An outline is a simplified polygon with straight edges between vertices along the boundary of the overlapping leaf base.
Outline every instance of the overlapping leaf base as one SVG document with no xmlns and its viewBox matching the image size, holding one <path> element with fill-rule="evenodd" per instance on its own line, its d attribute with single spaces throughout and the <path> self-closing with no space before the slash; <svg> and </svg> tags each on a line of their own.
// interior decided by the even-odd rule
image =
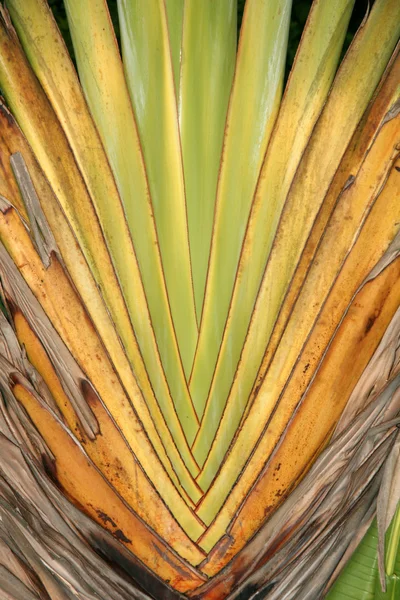
<svg viewBox="0 0 400 600">
<path fill-rule="evenodd" d="M 284 69 L 291 4 L 290 0 L 248 0 L 236 53 L 236 1 L 119 0 L 122 61 L 104 0 L 65 0 L 79 78 L 45 0 L 8 0 L 0 12 L 0 87 L 6 99 L 0 103 L 0 283 L 3 310 L 0 314 L 0 582 L 7 599 L 142 598 L 250 599 L 317 598 L 324 594 L 374 513 L 380 488 L 379 517 L 382 528 L 391 520 L 400 491 L 392 476 L 398 461 L 400 305 L 400 6 L 397 0 L 377 0 L 337 70 L 354 0 L 315 1 L 282 99 Z"/>
</svg>

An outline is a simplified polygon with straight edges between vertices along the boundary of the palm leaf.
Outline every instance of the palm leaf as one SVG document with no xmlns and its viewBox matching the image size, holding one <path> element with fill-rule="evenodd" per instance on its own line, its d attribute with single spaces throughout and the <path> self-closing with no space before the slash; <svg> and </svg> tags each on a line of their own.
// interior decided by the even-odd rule
<svg viewBox="0 0 400 600">
<path fill-rule="evenodd" d="M 120 52 L 106 0 L 64 0 L 77 68 L 71 59 L 46 0 L 7 0 L 0 8 L 0 216 L 0 587 L 7 600 L 138 599 L 240 599 L 395 598 L 398 590 L 398 545 L 400 369 L 400 104 L 399 69 L 400 7 L 397 0 L 376 0 L 341 61 L 354 0 L 314 0 L 287 83 L 285 69 L 292 2 L 288 0 L 246 0 L 237 48 L 237 1 L 118 0 Z"/>
</svg>

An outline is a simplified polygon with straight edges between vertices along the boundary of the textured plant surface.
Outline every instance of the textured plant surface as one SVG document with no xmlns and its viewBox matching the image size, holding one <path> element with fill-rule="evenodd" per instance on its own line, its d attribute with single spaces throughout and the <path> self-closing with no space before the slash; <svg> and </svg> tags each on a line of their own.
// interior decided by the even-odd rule
<svg viewBox="0 0 400 600">
<path fill-rule="evenodd" d="M 398 0 L 376 0 L 340 63 L 354 0 L 314 0 L 286 86 L 285 69 L 291 0 L 247 0 L 238 40 L 236 0 L 118 0 L 119 49 L 105 0 L 64 0 L 77 72 L 46 0 L 8 0 L 0 9 L 0 144 L 0 403 L 0 588 L 7 600 L 56 599 L 275 599 L 395 598 L 400 572 L 396 558 L 400 518 L 397 513 L 385 547 L 384 537 L 399 501 L 400 325 L 400 5 Z M 331 586 L 377 513 L 378 533 L 372 528 L 355 558 L 336 585 Z M 364 590 L 362 568 L 370 574 Z"/>
</svg>

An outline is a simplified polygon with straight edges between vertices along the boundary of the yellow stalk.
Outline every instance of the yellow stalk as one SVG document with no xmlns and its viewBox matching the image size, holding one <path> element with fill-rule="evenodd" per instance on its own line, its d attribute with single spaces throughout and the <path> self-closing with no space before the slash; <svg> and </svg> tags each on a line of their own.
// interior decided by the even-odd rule
<svg viewBox="0 0 400 600">
<path fill-rule="evenodd" d="M 120 131 L 130 139 L 127 147 L 114 135 L 122 182 L 116 177 L 123 200 L 127 185 L 131 192 L 129 207 L 125 206 L 129 225 L 135 212 L 135 224 L 148 247 L 145 251 L 146 260 L 154 261 L 140 267 L 145 274 L 144 290 L 135 252 L 115 183 L 97 131 L 91 117 L 74 69 L 48 7 L 40 0 L 27 3 L 16 0 L 11 0 L 9 6 L 30 61 L 50 100 L 73 151 L 72 155 L 59 124 L 26 66 L 18 74 L 15 70 L 25 66 L 17 47 L 13 47 L 13 63 L 8 65 L 8 75 L 16 92 L 8 94 L 8 101 L 64 209 L 92 269 L 98 268 L 102 277 L 107 275 L 109 283 L 101 286 L 114 321 L 122 338 L 124 329 L 119 321 L 126 308 L 115 310 L 113 288 L 120 284 L 126 304 L 149 376 L 165 418 L 176 434 L 177 443 L 181 452 L 186 455 L 193 474 L 197 467 L 189 458 L 185 441 L 179 431 L 179 426 L 158 358 L 160 352 L 176 410 L 182 417 L 182 427 L 190 441 L 197 430 L 197 423 L 188 392 L 175 340 L 148 197 L 145 176 L 132 113 L 126 88 L 119 101 L 121 105 L 107 112 L 112 123 L 102 120 L 114 133 Z M 35 137 L 31 128 L 34 124 L 24 102 L 17 109 L 16 98 L 18 86 L 30 85 L 41 126 Z M 110 251 L 118 282 L 113 284 L 103 265 L 109 257 L 103 257 L 101 266 L 97 266 L 104 246 L 103 235 Z M 95 204 L 102 231 L 96 232 L 95 227 L 87 228 L 89 215 L 94 213 L 91 201 Z M 145 204 L 146 225 L 140 221 L 140 212 L 136 202 L 142 191 Z M 108 93 L 112 94 L 112 80 L 117 85 L 123 75 L 120 64 L 120 74 L 117 68 L 113 69 L 114 78 L 108 79 Z M 60 182 L 59 158 L 68 173 Z M 110 147 L 104 145 L 109 154 L 111 166 L 115 168 Z M 133 156 L 138 156 L 137 172 L 131 164 Z M 104 57 L 103 64 L 112 64 L 109 57 Z M 155 310 L 162 321 L 154 322 Z M 135 206 L 131 191 L 135 189 Z M 68 192 L 68 185 L 73 185 L 73 191 Z M 118 121 L 115 125 L 112 121 L 113 115 Z M 165 345 L 160 346 L 160 334 Z M 128 345 L 128 352 L 132 355 L 132 347 Z M 130 134 L 129 123 L 134 130 Z M 146 287 L 150 280 L 152 288 Z M 148 237 L 146 227 L 150 228 Z M 152 320 L 149 315 L 148 301 Z"/>
<path fill-rule="evenodd" d="M 225 431 L 225 441 L 220 448 L 214 447 L 213 457 L 207 457 L 208 464 L 198 479 L 201 489 L 207 489 L 234 434 L 253 385 L 282 303 L 315 220 L 340 161 L 389 60 L 400 33 L 400 6 L 398 22 L 393 22 L 393 0 L 377 1 L 367 23 L 360 31 L 342 65 L 323 111 L 310 139 L 286 200 L 278 196 L 269 195 L 269 177 L 262 172 L 251 215 L 240 261 L 230 310 L 214 381 L 215 390 L 221 395 L 220 403 L 216 404 L 215 395 L 209 397 L 210 417 L 204 424 L 204 435 L 199 434 L 198 452 L 193 453 L 202 466 L 211 442 L 208 425 L 216 411 L 221 414 L 228 395 L 232 398 L 229 426 Z M 378 60 L 372 64 L 368 57 L 379 46 Z M 335 122 L 335 133 L 331 131 L 333 118 Z M 382 41 L 381 32 L 383 27 L 386 37 Z M 235 375 L 234 391 L 230 390 Z M 325 143 L 329 135 L 330 144 Z"/>
<path fill-rule="evenodd" d="M 8 165 L 12 155 L 19 151 L 24 158 L 35 189 L 40 199 L 43 212 L 57 243 L 68 272 L 98 332 L 116 370 L 158 455 L 169 472 L 172 473 L 169 461 L 165 459 L 165 449 L 179 480 L 193 501 L 198 501 L 199 491 L 186 467 L 187 464 L 192 474 L 196 474 L 196 466 L 185 441 L 184 435 L 179 425 L 171 428 L 175 435 L 173 438 L 160 410 L 128 318 L 125 322 L 126 326 L 121 333 L 120 340 L 94 279 L 64 214 L 36 161 L 30 148 L 14 120 L 5 107 L 0 107 L 0 153 Z M 26 211 L 17 188 L 8 200 L 21 211 Z M 121 339 L 134 370 L 134 374 L 121 345 Z M 159 390 L 162 384 L 168 393 L 166 381 L 161 379 Z M 172 411 L 171 418 L 176 418 L 175 411 Z M 183 449 L 181 456 L 176 446 Z M 163 368 L 158 364 L 161 373 Z M 162 447 L 159 436 L 163 443 Z"/>
<path fill-rule="evenodd" d="M 282 103 L 277 121 L 262 169 L 262 178 L 268 190 L 269 202 L 277 198 L 282 202 L 286 196 L 294 174 L 326 98 L 335 73 L 341 50 L 354 2 L 353 0 L 343 0 L 339 3 L 314 2 Z M 245 296 L 235 296 L 230 307 L 230 314 L 207 401 L 204 418 L 193 448 L 194 455 L 202 466 L 205 460 L 218 427 L 236 368 L 254 304 L 255 287 L 245 277 L 242 289 Z M 228 407 L 223 416 L 230 414 L 224 421 L 226 443 L 221 448 L 220 455 L 226 449 L 239 423 L 243 408 L 236 403 L 232 413 Z M 255 254 L 252 268 L 256 273 L 259 267 Z M 238 277 L 243 277 L 240 271 Z M 316 31 L 318 36 L 316 44 Z M 264 231 L 263 240 L 266 236 Z"/>
<path fill-rule="evenodd" d="M 246 409 L 248 410 L 271 361 L 304 281 L 317 248 L 336 203 L 343 190 L 352 183 L 358 174 L 366 155 L 369 151 L 375 140 L 387 115 L 398 99 L 400 94 L 399 80 L 400 76 L 400 55 L 396 52 L 388 68 L 385 80 L 375 99 L 371 100 L 371 106 L 366 112 L 342 160 L 316 219 L 284 301 L 281 308 L 259 370 Z M 246 412 L 242 418 L 246 417 Z"/>
<path fill-rule="evenodd" d="M 43 265 L 33 246 L 24 226 L 12 208 L 0 214 L 0 238 L 32 291 L 49 318 L 53 326 L 62 339 L 81 368 L 90 380 L 150 480 L 157 488 L 164 501 L 185 531 L 193 538 L 204 529 L 188 505 L 188 500 L 174 472 L 169 468 L 170 476 L 166 473 L 147 436 L 114 371 L 107 354 L 74 289 L 55 255 L 51 256 L 50 266 L 46 269 Z M 162 447 L 158 450 L 164 454 L 163 461 L 169 461 Z M 34 328 L 34 322 L 29 324 Z"/>
<path fill-rule="evenodd" d="M 182 557 L 193 565 L 199 564 L 206 557 L 189 539 L 163 503 L 140 466 L 135 459 L 118 429 L 95 394 L 88 394 L 88 403 L 98 423 L 101 434 L 92 440 L 86 435 L 45 350 L 39 339 L 21 312 L 17 311 L 13 314 L 14 324 L 19 342 L 24 346 L 29 360 L 44 380 L 69 428 L 85 449 L 90 458 L 112 487 L 141 518 L 174 550 Z"/>
<path fill-rule="evenodd" d="M 323 357 L 324 365 L 330 363 L 324 354 L 329 345 L 340 344 L 333 335 L 344 314 L 345 318 L 340 327 L 343 334 L 358 339 L 352 331 L 352 314 L 357 308 L 363 321 L 370 319 L 381 310 L 381 305 L 376 305 L 374 310 L 365 308 L 366 318 L 360 308 L 364 305 L 353 298 L 365 279 L 387 249 L 400 227 L 400 209 L 397 198 L 400 189 L 396 168 L 391 169 L 389 178 L 382 192 L 373 182 L 376 175 L 369 170 L 380 153 L 389 154 L 386 148 L 394 148 L 390 144 L 390 133 L 398 139 L 400 118 L 387 123 L 392 131 L 381 135 L 381 143 L 374 156 L 371 150 L 367 157 L 364 172 L 360 174 L 360 185 L 355 184 L 344 193 L 332 218 L 279 345 L 236 441 L 214 484 L 200 506 L 198 513 L 208 525 L 218 509 L 214 503 L 221 502 L 217 483 L 226 490 L 235 484 L 235 477 L 231 461 L 240 460 L 239 468 L 244 469 L 240 480 L 204 537 L 211 546 L 225 529 L 259 475 L 260 471 L 277 444 L 309 384 L 315 375 L 314 387 L 324 384 L 325 377 L 318 368 Z M 363 224 L 356 219 L 357 203 L 371 204 L 364 191 L 373 184 L 370 193 L 374 198 Z M 314 397 L 315 404 L 310 405 L 310 415 L 325 414 L 325 410 L 317 402 L 327 402 L 333 392 Z M 352 376 L 354 365 L 346 349 L 347 361 L 340 367 L 341 381 Z M 379 276 L 373 284 L 365 283 L 366 290 L 376 289 L 381 302 L 385 303 L 385 295 L 380 296 Z M 392 303 L 399 302 L 399 290 L 394 285 Z M 370 344 L 380 342 L 380 328 Z M 365 348 L 360 337 L 360 349 L 352 351 L 357 355 Z M 292 345 L 297 346 L 296 358 L 291 355 Z M 365 298 L 367 293 L 364 289 L 357 294 Z M 337 253 L 337 259 L 333 260 L 332 247 Z M 346 316 L 346 308 L 350 302 L 352 307 Z M 247 464 L 246 459 L 259 445 Z M 266 426 L 271 434 L 262 435 Z M 385 280 L 387 268 L 380 278 Z M 375 294 L 370 291 L 372 304 Z M 306 315 L 303 308 L 306 304 L 308 308 Z M 330 261 L 326 260 L 326 254 L 330 254 Z M 353 229 L 353 240 L 349 238 Z M 333 419 L 331 429 L 336 425 Z M 344 352 L 344 344 L 339 348 Z"/>
<path fill-rule="evenodd" d="M 186 592 L 199 586 L 204 581 L 199 574 L 175 555 L 163 541 L 159 538 L 127 507 L 94 466 L 86 455 L 82 447 L 66 430 L 48 408 L 42 405 L 32 392 L 19 383 L 13 389 L 15 396 L 22 404 L 35 425 L 41 432 L 44 440 L 54 456 L 55 462 L 55 478 L 68 495 L 93 519 L 100 524 L 132 552 L 147 566 L 161 577 L 168 580 L 179 591 Z"/>
<path fill-rule="evenodd" d="M 210 576 L 220 570 L 244 545 L 274 508 L 284 500 L 288 493 L 304 474 L 307 467 L 326 443 L 351 393 L 377 346 L 399 305 L 400 291 L 400 258 L 393 262 L 377 277 L 368 282 L 356 296 L 328 351 L 317 377 L 300 406 L 292 417 L 282 441 L 265 467 L 260 478 L 240 511 L 232 515 L 234 522 L 228 529 L 233 541 L 228 549 L 225 544 L 223 553 L 217 552 L 203 570 Z M 270 441 L 266 435 L 257 449 L 257 458 L 264 466 Z M 212 544 L 212 528 L 209 528 L 201 547 L 207 550 Z M 271 419 L 270 428 L 279 427 L 280 415 Z M 282 402 L 293 412 L 294 405 L 289 403 L 289 395 L 285 395 Z M 336 373 L 341 373 L 341 385 L 337 386 Z"/>
<path fill-rule="evenodd" d="M 28 216 L 12 169 L 10 161 L 10 156 L 14 152 L 9 150 L 9 142 L 14 136 L 15 122 L 11 115 L 0 99 L 0 195 L 10 201 L 24 219 L 28 222 Z"/>
</svg>

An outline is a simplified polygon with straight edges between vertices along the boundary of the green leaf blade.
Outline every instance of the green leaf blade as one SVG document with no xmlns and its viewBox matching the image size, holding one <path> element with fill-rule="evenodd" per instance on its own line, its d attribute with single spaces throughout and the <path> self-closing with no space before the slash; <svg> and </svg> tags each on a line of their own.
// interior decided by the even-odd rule
<svg viewBox="0 0 400 600">
<path fill-rule="evenodd" d="M 249 247 L 244 247 L 245 255 L 241 260 L 220 352 L 201 427 L 194 448 L 196 459 L 202 464 L 214 438 L 239 361 L 259 287 L 265 260 L 265 251 L 272 242 L 273 232 L 272 222 L 278 217 L 271 208 L 279 197 L 282 204 L 313 127 L 325 101 L 336 70 L 354 1 L 344 0 L 335 4 L 318 2 L 314 4 L 283 101 L 263 167 L 259 184 L 268 196 L 268 203 L 264 201 L 268 217 L 262 220 L 262 225 L 255 219 L 253 229 L 249 226 L 246 239 L 250 241 Z M 260 355 L 265 349 L 265 337 L 260 333 L 253 341 L 251 358 L 240 372 L 240 394 L 236 394 L 234 402 L 229 403 L 224 415 L 223 436 L 224 440 L 218 450 L 214 447 L 215 467 L 220 463 L 239 424 L 259 366 Z M 273 301 L 273 291 L 268 300 Z"/>
<path fill-rule="evenodd" d="M 165 4 L 167 13 L 168 27 L 171 52 L 171 58 L 173 66 L 174 78 L 176 95 L 179 96 L 181 60 L 181 53 L 183 26 L 184 10 L 185 0 L 165 0 Z"/>
<path fill-rule="evenodd" d="M 239 43 L 238 57 L 228 112 L 221 167 L 218 185 L 215 216 L 209 269 L 198 345 L 190 384 L 190 388 L 197 413 L 201 418 L 203 414 L 227 315 L 248 214 L 265 152 L 279 108 L 283 84 L 284 68 L 291 7 L 291 0 L 256 1 L 249 0 L 246 5 Z"/>
<path fill-rule="evenodd" d="M 128 225 L 132 236 L 158 348 L 175 407 L 187 440 L 191 443 L 198 429 L 197 418 L 190 400 L 171 314 L 151 202 L 138 132 L 118 49 L 110 21 L 105 0 L 65 0 L 70 29 L 75 51 L 81 83 L 90 109 L 103 143 L 113 171 L 123 204 Z M 157 387 L 161 375 L 155 370 L 153 334 L 144 328 L 145 320 L 136 309 L 135 296 L 130 297 L 130 311 L 134 321 L 135 331 L 146 366 L 150 373 L 153 386 Z M 193 347 L 194 313 L 194 303 L 193 299 L 192 319 L 188 326 L 187 343 Z M 177 279 L 181 276 L 187 285 L 188 273 L 179 271 Z"/>
<path fill-rule="evenodd" d="M 185 373 L 189 376 L 197 341 L 197 326 L 192 278 L 187 225 L 185 191 L 179 133 L 178 116 L 166 12 L 163 0 L 149 0 L 145 2 L 138 0 L 118 0 L 124 68 L 128 87 L 135 114 L 145 162 L 169 300 L 177 338 Z"/>
<path fill-rule="evenodd" d="M 188 2 L 184 12 L 182 54 L 184 58 L 182 64 L 179 109 L 187 204 L 189 233 L 197 317 L 200 322 L 207 273 L 212 231 L 217 182 L 228 103 L 231 88 L 236 57 L 237 0 L 228 0 L 224 2 L 215 2 L 211 0 L 204 0 L 200 2 Z"/>
</svg>

